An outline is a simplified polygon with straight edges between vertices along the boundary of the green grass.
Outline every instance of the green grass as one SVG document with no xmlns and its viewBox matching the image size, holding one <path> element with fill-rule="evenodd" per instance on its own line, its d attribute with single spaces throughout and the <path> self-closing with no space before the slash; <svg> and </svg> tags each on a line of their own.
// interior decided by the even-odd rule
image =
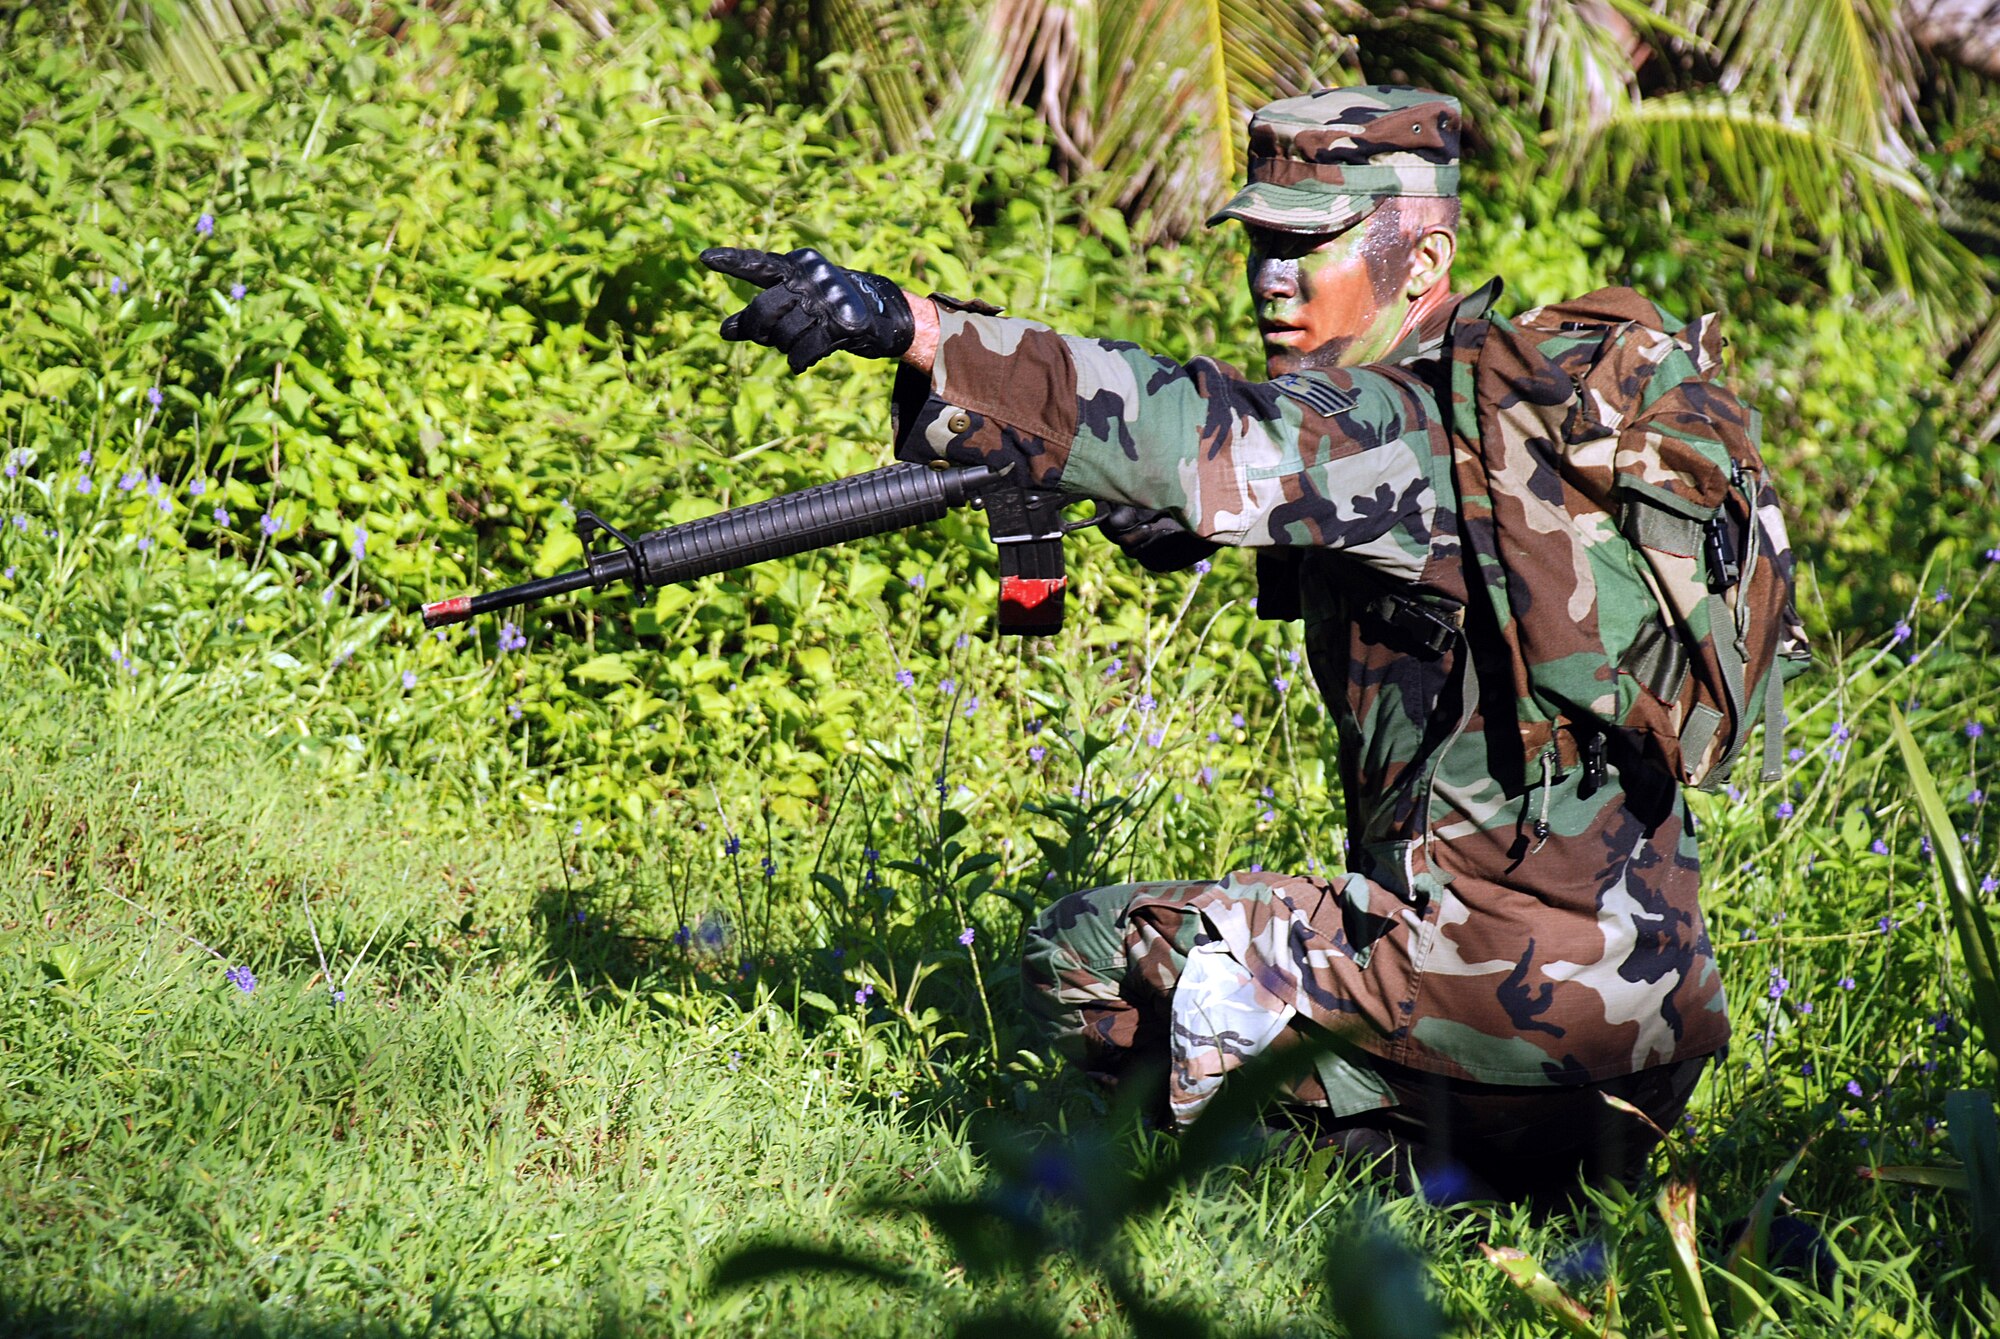
<svg viewBox="0 0 2000 1339">
<path fill-rule="evenodd" d="M 941 1333 L 949 1319 L 988 1314 L 1117 1332 L 1106 1261 L 1189 1326 L 1206 1316 L 1219 1332 L 1328 1333 L 1327 1304 L 1357 1286 L 1323 1282 L 1325 1245 L 1373 1211 L 1422 1256 L 1435 1297 L 1468 1334 L 1541 1335 L 1548 1322 L 1477 1254 L 1481 1241 L 1559 1256 L 1580 1229 L 1479 1212 L 1446 1214 L 1292 1164 L 1219 1171 L 1107 1242 L 1077 1242 L 1075 1213 L 1045 1218 L 1053 1262 L 969 1271 L 934 1224 L 884 1205 L 973 1193 L 1002 1176 L 968 1132 L 974 1115 L 1035 1133 L 1048 1150 L 1089 1149 L 1103 1126 L 1087 1095 L 1019 1054 L 1027 1036 L 1011 994 L 1007 916 L 988 915 L 976 954 L 893 938 L 896 920 L 841 928 L 882 989 L 859 1007 L 852 959 L 832 955 L 790 881 L 738 880 L 738 863 L 663 836 L 653 853 L 594 852 L 590 836 L 516 803 L 298 749 L 283 714 L 220 686 L 141 701 L 112 674 L 65 684 L 16 641 L 0 691 L 0 1175 L 0 1320 L 11 1333 L 113 1335 Z M 1786 1157 L 1806 1147 L 1790 1200 L 1830 1234 L 1843 1262 L 1835 1295 L 1794 1294 L 1768 1333 L 1975 1334 L 1995 1321 L 1993 1302 L 1967 1274 L 1967 1214 L 1946 1193 L 1858 1177 L 1857 1165 L 1945 1162 L 1944 1093 L 1987 1079 L 1969 1043 L 1943 896 L 1927 860 L 1882 708 L 1923 691 L 1912 718 L 1981 874 L 1990 868 L 1991 826 L 1966 796 L 1981 768 L 1963 721 L 1991 717 L 1995 690 L 1963 627 L 1940 620 L 1910 643 L 1803 681 L 1798 760 L 1783 820 L 1776 791 L 1704 805 L 1709 907 L 1738 1021 L 1733 1055 L 1713 1070 L 1672 1153 L 1698 1178 L 1704 1231 L 1745 1212 Z M 1668 1326 L 1667 1237 L 1643 1201 L 1602 1210 L 1629 1333 Z M 821 1244 L 909 1271 L 902 1284 L 797 1273 L 730 1290 L 706 1282 L 732 1248 L 767 1238 Z M 1202 849 L 1129 814 L 1108 829 L 1145 869 L 1199 862 Z M 943 836 L 981 845 L 980 826 L 1042 823 L 1021 810 L 1055 788 L 980 783 L 979 824 Z M 846 803 L 778 842 L 804 850 L 896 796 L 865 793 L 895 776 L 869 774 Z M 722 908 L 732 938 L 712 951 L 671 938 L 693 907 Z M 1147 792 L 1138 753 L 1103 753 L 1102 793 Z M 965 690 L 1004 697 L 1018 668 L 999 658 L 972 665 Z M 936 828 L 898 835 L 911 870 L 943 859 Z M 776 922 L 744 962 L 740 928 L 774 917 Z M 223 976 L 236 963 L 258 976 L 248 995 Z M 332 1004 L 321 952 L 347 999 Z M 1024 887 L 1040 863 L 1009 861 Z"/>
</svg>

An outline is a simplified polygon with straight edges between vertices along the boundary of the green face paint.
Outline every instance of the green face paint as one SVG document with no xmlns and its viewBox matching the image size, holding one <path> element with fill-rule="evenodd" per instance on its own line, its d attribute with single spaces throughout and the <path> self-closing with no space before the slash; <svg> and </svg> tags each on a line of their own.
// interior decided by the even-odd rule
<svg viewBox="0 0 2000 1339">
<path fill-rule="evenodd" d="M 1387 219 L 1372 218 L 1334 236 L 1296 236 L 1254 229 L 1247 273 L 1272 377 L 1305 370 L 1355 366 L 1383 358 L 1392 348 L 1413 300 L 1406 295 L 1412 251 L 1400 228 Z"/>
</svg>

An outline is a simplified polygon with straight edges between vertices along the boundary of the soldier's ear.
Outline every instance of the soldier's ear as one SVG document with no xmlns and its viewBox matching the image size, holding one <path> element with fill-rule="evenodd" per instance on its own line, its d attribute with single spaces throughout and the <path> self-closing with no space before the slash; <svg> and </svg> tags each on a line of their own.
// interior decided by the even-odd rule
<svg viewBox="0 0 2000 1339">
<path fill-rule="evenodd" d="M 1447 279 L 1455 256 L 1456 241 L 1454 232 L 1441 227 L 1425 231 L 1412 250 L 1410 275 L 1405 287 L 1405 296 L 1412 300 L 1420 298 Z"/>
</svg>

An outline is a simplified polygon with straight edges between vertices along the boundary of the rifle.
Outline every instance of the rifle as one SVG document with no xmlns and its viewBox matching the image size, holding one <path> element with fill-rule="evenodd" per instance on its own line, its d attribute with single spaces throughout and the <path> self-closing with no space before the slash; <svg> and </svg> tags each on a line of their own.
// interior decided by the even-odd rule
<svg viewBox="0 0 2000 1339">
<path fill-rule="evenodd" d="M 576 530 L 586 549 L 586 567 L 486 593 L 451 597 L 422 606 L 424 626 L 435 628 L 585 588 L 600 591 L 619 581 L 628 582 L 641 602 L 649 589 L 933 521 L 955 507 L 967 505 L 984 510 L 1000 559 L 999 632 L 1006 635 L 1053 634 L 1062 625 L 1066 579 L 1060 538 L 1066 531 L 1095 521 L 1063 524 L 1059 511 L 1070 498 L 1056 491 L 1029 487 L 1016 477 L 1021 467 L 999 475 L 987 467 L 898 463 L 631 538 L 587 509 L 578 511 Z M 609 538 L 605 548 L 593 548 L 600 534 Z"/>
</svg>

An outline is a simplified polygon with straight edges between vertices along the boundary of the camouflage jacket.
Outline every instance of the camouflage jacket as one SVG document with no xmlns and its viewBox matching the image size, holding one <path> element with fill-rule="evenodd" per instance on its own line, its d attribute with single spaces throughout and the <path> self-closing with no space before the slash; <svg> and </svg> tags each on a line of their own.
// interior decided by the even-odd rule
<svg viewBox="0 0 2000 1339">
<path fill-rule="evenodd" d="M 1483 1082 L 1540 1085 L 1596 1080 L 1715 1052 L 1728 1039 L 1722 987 L 1697 899 L 1699 873 L 1693 829 L 1678 785 L 1612 746 L 1601 771 L 1527 772 L 1516 735 L 1511 681 L 1498 639 L 1469 604 L 1438 361 L 1453 321 L 1482 315 L 1499 289 L 1492 284 L 1377 365 L 1251 381 L 1211 358 L 1178 365 L 1128 343 L 1064 336 L 1036 323 L 940 304 L 941 340 L 930 378 L 906 371 L 897 391 L 898 454 L 1028 469 L 1039 482 L 1093 498 L 1169 510 L 1197 533 L 1231 545 L 1296 551 L 1309 662 L 1339 731 L 1348 869 L 1301 919 L 1312 926 L 1292 966 L 1311 978 L 1298 1012 L 1347 1031 L 1364 1050 L 1409 1067 Z M 1437 615 L 1453 620 L 1464 609 L 1464 635 L 1432 637 Z"/>
</svg>

